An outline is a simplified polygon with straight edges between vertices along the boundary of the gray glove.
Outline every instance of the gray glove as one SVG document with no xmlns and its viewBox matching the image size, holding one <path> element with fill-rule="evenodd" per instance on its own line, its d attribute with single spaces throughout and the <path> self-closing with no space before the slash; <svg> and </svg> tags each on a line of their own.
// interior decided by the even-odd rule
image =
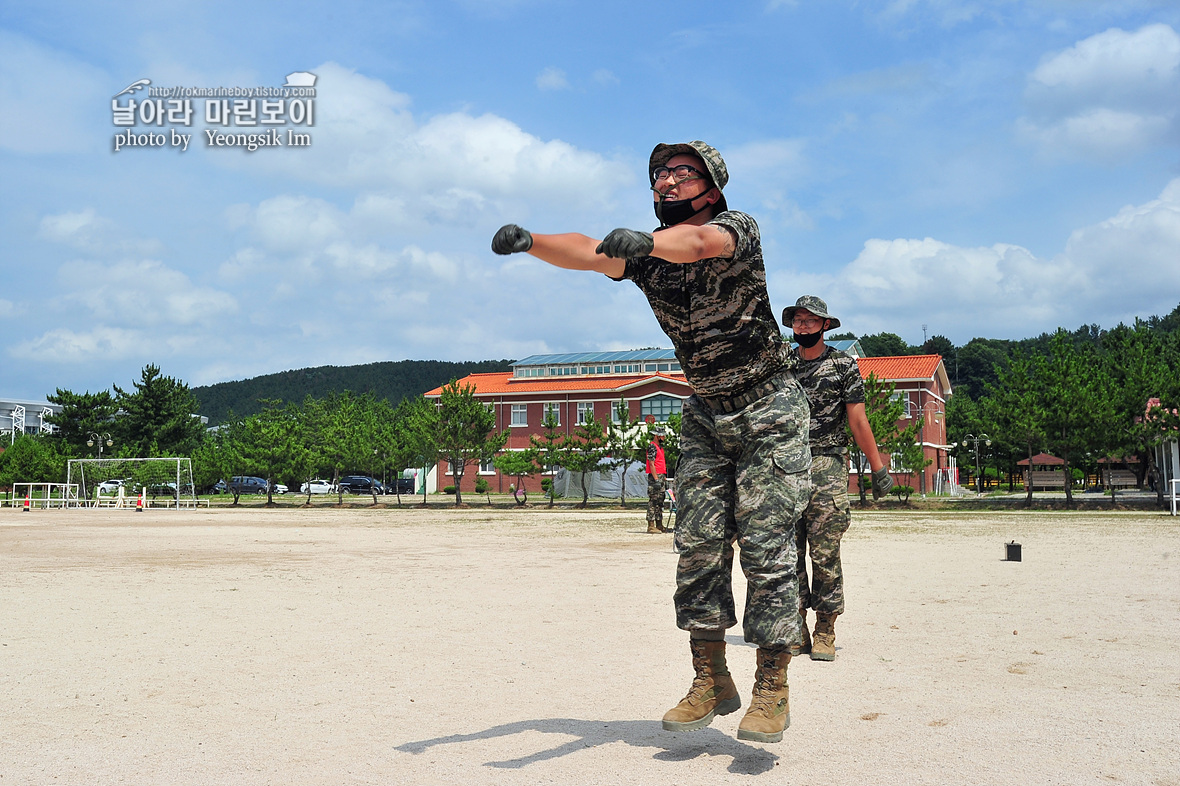
<svg viewBox="0 0 1180 786">
<path fill-rule="evenodd" d="M 623 228 L 611 230 L 596 248 L 596 253 L 618 259 L 628 259 L 650 255 L 654 247 L 654 239 L 652 234 Z"/>
<path fill-rule="evenodd" d="M 533 242 L 531 234 L 523 228 L 514 224 L 507 224 L 499 229 L 494 236 L 491 245 L 493 251 L 501 256 L 530 250 Z"/>
<path fill-rule="evenodd" d="M 881 469 L 877 470 L 872 473 L 872 491 L 874 500 L 877 500 L 887 495 L 893 487 L 894 483 L 887 469 L 884 465 Z"/>
</svg>

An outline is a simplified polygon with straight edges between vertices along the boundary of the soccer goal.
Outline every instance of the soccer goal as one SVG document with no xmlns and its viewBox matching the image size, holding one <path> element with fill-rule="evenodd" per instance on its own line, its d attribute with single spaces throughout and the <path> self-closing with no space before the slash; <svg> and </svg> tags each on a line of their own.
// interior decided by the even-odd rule
<svg viewBox="0 0 1180 786">
<path fill-rule="evenodd" d="M 195 507 L 198 503 L 194 487 L 190 458 L 124 458 L 72 459 L 68 461 L 67 484 L 77 484 L 80 504 L 93 507 L 135 507 L 139 496 L 142 492 L 145 507 Z"/>
</svg>

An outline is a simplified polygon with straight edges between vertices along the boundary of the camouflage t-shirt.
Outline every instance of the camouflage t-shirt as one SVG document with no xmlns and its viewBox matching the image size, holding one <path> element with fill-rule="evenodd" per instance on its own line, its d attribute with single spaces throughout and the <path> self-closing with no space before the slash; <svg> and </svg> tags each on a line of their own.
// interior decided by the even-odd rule
<svg viewBox="0 0 1180 786">
<path fill-rule="evenodd" d="M 736 242 L 732 259 L 712 258 L 681 264 L 650 256 L 627 260 L 623 278 L 632 280 L 643 291 L 662 329 L 672 341 L 676 355 L 690 385 L 699 396 L 714 398 L 734 396 L 792 364 L 791 355 L 782 338 L 769 302 L 758 227 L 752 216 L 736 211 L 725 211 L 708 222 L 731 230 Z"/>
<path fill-rule="evenodd" d="M 846 404 L 865 403 L 865 391 L 855 358 L 830 346 L 825 346 L 823 353 L 813 361 L 805 359 L 795 351 L 796 362 L 795 375 L 808 399 L 811 409 L 810 431 L 809 438 L 812 451 L 837 448 L 846 448 L 849 444 L 849 437 L 845 428 L 847 417 Z"/>
</svg>

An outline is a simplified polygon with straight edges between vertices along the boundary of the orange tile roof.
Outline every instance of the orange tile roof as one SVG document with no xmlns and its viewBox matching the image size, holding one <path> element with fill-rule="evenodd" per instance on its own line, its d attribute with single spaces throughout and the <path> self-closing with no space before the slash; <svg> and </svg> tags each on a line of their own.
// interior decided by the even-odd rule
<svg viewBox="0 0 1180 786">
<path fill-rule="evenodd" d="M 858 367 L 862 378 L 866 379 L 874 373 L 878 379 L 890 381 L 909 380 L 933 380 L 942 358 L 939 354 L 932 355 L 896 356 L 857 358 Z"/>
<path fill-rule="evenodd" d="M 460 380 L 460 384 L 473 386 L 476 395 L 496 395 L 580 391 L 619 391 L 651 380 L 664 379 L 688 387 L 687 380 L 682 376 L 660 373 L 620 376 L 573 376 L 562 378 L 514 378 L 511 372 L 489 372 L 472 374 Z M 441 386 L 422 394 L 427 397 L 441 396 Z"/>
</svg>

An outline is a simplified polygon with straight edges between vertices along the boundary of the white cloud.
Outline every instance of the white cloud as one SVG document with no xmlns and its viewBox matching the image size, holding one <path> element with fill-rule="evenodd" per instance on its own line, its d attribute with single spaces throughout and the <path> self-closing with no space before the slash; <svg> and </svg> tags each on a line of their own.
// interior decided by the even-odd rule
<svg viewBox="0 0 1180 786">
<path fill-rule="evenodd" d="M 161 244 L 157 241 L 125 236 L 110 220 L 98 215 L 94 208 L 89 207 L 79 211 L 44 216 L 40 222 L 38 235 L 43 239 L 69 246 L 79 250 L 98 255 L 121 254 L 152 254 L 160 252 Z"/>
<path fill-rule="evenodd" d="M 12 318 L 18 315 L 19 311 L 16 305 L 12 301 L 4 299 L 0 299 L 0 319 Z"/>
<path fill-rule="evenodd" d="M 567 78 L 565 72 L 561 69 L 551 66 L 544 69 L 536 78 L 536 82 L 538 89 L 545 91 L 562 90 L 569 89 L 570 86 Z"/>
<path fill-rule="evenodd" d="M 103 326 L 99 326 L 81 332 L 66 328 L 55 328 L 34 339 L 18 343 L 9 353 L 15 358 L 40 362 L 61 363 L 83 363 L 98 359 L 117 360 L 143 356 L 145 352 L 156 348 L 150 332 Z"/>
<path fill-rule="evenodd" d="M 1175 264 L 1176 249 L 1180 247 L 1180 182 L 1177 178 L 1166 187 L 1159 198 L 1142 205 L 1125 207 L 1109 220 L 1073 232 L 1061 253 L 1050 259 L 1040 258 L 1023 247 L 1002 243 L 987 247 L 962 247 L 932 239 L 869 240 L 857 258 L 837 274 L 796 277 L 790 282 L 792 292 L 805 286 L 814 291 L 831 293 L 826 299 L 850 330 L 862 334 L 887 330 L 898 332 L 898 313 L 920 313 L 922 323 L 955 326 L 965 340 L 973 335 L 1019 338 L 1045 331 L 1095 322 L 1108 326 L 1140 316 L 1169 313 L 1176 305 L 1180 284 L 1180 266 Z M 771 286 L 782 288 L 786 279 L 776 277 Z"/>
<path fill-rule="evenodd" d="M 1019 120 L 1018 129 L 1053 155 L 1071 154 L 1116 158 L 1173 140 L 1180 125 L 1175 97 L 1180 87 L 1180 36 L 1169 25 L 1151 24 L 1133 32 L 1113 28 L 1083 40 L 1068 49 L 1045 57 L 1029 77 L 1026 98 L 1030 116 Z"/>
<path fill-rule="evenodd" d="M 591 76 L 592 81 L 599 86 L 606 87 L 614 86 L 620 84 L 619 78 L 611 71 L 607 69 L 596 69 Z"/>
<path fill-rule="evenodd" d="M 105 74 L 101 70 L 76 60 L 65 52 L 45 47 L 26 38 L 0 30 L 0 147 L 19 153 L 36 154 L 95 150 L 109 138 L 96 133 L 104 117 L 109 121 L 111 91 Z"/>
<path fill-rule="evenodd" d="M 396 195 L 404 190 L 412 193 L 415 200 L 467 192 L 476 197 L 470 202 L 492 207 L 504 198 L 542 200 L 559 197 L 576 207 L 600 210 L 612 204 L 614 190 L 634 182 L 636 175 L 627 164 L 579 149 L 559 140 L 544 141 L 523 131 L 517 124 L 492 114 L 476 116 L 460 111 L 418 120 L 409 109 L 411 99 L 380 82 L 330 62 L 317 68 L 317 118 L 312 147 L 264 151 L 266 155 L 219 149 L 211 152 L 215 160 L 229 166 L 279 171 L 290 177 L 332 186 Z M 577 172 L 577 188 L 570 189 L 570 172 Z"/>
<path fill-rule="evenodd" d="M 136 326 L 181 327 L 199 324 L 210 325 L 222 318 L 237 311 L 237 302 L 231 295 L 208 286 L 194 285 L 188 276 L 155 260 L 135 260 L 106 265 L 94 262 L 76 261 L 62 265 L 57 276 L 64 304 L 76 306 L 76 313 L 88 313 L 99 322 Z"/>
</svg>

